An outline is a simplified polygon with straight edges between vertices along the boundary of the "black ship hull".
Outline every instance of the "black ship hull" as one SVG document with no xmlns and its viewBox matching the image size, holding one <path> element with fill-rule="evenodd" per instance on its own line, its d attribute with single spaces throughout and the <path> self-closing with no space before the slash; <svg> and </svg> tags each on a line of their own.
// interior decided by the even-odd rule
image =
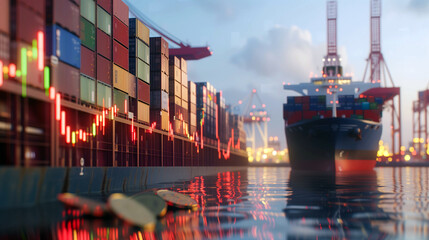
<svg viewBox="0 0 429 240">
<path fill-rule="evenodd" d="M 289 157 L 291 166 L 294 170 L 317 171 L 339 172 L 348 171 L 371 171 L 375 166 L 380 137 L 382 132 L 382 127 L 381 123 L 366 120 L 346 118 L 327 118 L 325 119 L 307 120 L 286 126 L 285 130 L 289 153 Z"/>
</svg>

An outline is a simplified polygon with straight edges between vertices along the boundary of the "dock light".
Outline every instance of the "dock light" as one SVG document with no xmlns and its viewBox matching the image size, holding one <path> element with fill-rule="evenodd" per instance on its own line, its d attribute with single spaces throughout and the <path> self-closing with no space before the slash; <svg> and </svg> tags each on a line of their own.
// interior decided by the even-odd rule
<svg viewBox="0 0 429 240">
<path fill-rule="evenodd" d="M 127 101 L 125 98 L 124 103 L 124 111 L 126 115 L 128 111 L 127 112 L 128 106 L 127 105 Z"/>
<path fill-rule="evenodd" d="M 82 140 L 83 138 L 83 133 L 82 129 L 79 129 L 79 140 Z"/>
<path fill-rule="evenodd" d="M 256 93 L 256 89 L 251 90 L 254 92 L 252 93 Z"/>
<path fill-rule="evenodd" d="M 411 158 L 410 155 L 409 156 L 408 154 L 404 156 L 404 160 L 406 161 L 410 161 Z"/>
<path fill-rule="evenodd" d="M 65 127 L 66 129 L 65 122 L 65 111 L 61 111 L 61 135 L 65 135 L 66 134 L 66 130 Z"/>
<path fill-rule="evenodd" d="M 26 48 L 22 48 L 21 51 L 21 72 L 22 76 L 21 80 L 22 84 L 22 97 L 26 97 L 27 93 L 26 89 L 27 81 L 26 76 L 27 78 L 27 50 Z"/>
<path fill-rule="evenodd" d="M 252 108 L 255 109 L 257 107 L 254 105 L 252 105 Z"/>
<path fill-rule="evenodd" d="M 318 92 L 319 92 L 319 89 L 317 87 L 315 91 Z"/>
<path fill-rule="evenodd" d="M 55 88 L 54 87 L 50 87 L 49 90 L 49 98 L 52 100 L 56 99 L 55 98 Z"/>
<path fill-rule="evenodd" d="M 71 141 L 74 146 L 76 142 L 76 137 L 75 132 L 72 132 L 71 135 L 71 139 L 72 137 Z"/>
<path fill-rule="evenodd" d="M 14 78 L 16 77 L 16 65 L 12 63 L 10 64 L 9 65 L 9 77 Z"/>
<path fill-rule="evenodd" d="M 42 31 L 38 31 L 37 36 L 37 46 L 38 54 L 37 52 L 38 67 L 39 71 L 43 71 L 44 69 L 44 34 Z"/>
<path fill-rule="evenodd" d="M 67 126 L 66 129 L 66 143 L 70 143 L 70 126 Z"/>
<path fill-rule="evenodd" d="M 59 121 L 61 120 L 61 96 L 58 92 L 56 95 L 56 120 Z"/>
<path fill-rule="evenodd" d="M 96 118 L 96 124 L 95 122 L 96 126 L 99 126 L 99 116 L 97 113 Z"/>
<path fill-rule="evenodd" d="M 50 80 L 49 67 L 44 67 L 44 86 L 45 90 L 48 90 L 50 86 Z"/>
<path fill-rule="evenodd" d="M 92 135 L 95 136 L 96 136 L 96 125 L 97 124 L 93 123 L 92 128 Z"/>
<path fill-rule="evenodd" d="M 86 132 L 83 132 L 83 141 L 86 142 L 86 138 L 87 134 Z"/>
<path fill-rule="evenodd" d="M 264 104 L 262 104 L 262 107 L 265 108 L 267 106 Z"/>
</svg>

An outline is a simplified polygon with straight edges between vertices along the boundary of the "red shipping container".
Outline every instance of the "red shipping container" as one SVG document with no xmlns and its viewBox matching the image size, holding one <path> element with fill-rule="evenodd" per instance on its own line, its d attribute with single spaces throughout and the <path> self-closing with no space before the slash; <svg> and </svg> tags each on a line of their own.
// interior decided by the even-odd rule
<svg viewBox="0 0 429 240">
<path fill-rule="evenodd" d="M 45 32 L 45 27 L 44 18 L 38 15 L 33 11 L 24 5 L 20 4 L 15 6 L 12 10 L 11 14 L 12 20 L 12 25 L 11 27 L 12 31 L 12 35 L 17 41 L 21 41 L 26 43 L 31 44 L 33 39 L 37 39 L 37 31 L 41 31 Z"/>
<path fill-rule="evenodd" d="M 128 48 L 129 44 L 129 31 L 128 26 L 121 22 L 117 17 L 113 17 L 113 38 L 116 39 L 116 40 L 127 48 Z"/>
<path fill-rule="evenodd" d="M 346 118 L 350 118 L 353 113 L 353 110 L 337 110 L 337 117 L 343 118 L 342 117 L 344 116 Z"/>
<path fill-rule="evenodd" d="M 101 81 L 111 86 L 112 84 L 112 64 L 110 61 L 99 55 L 97 55 L 97 80 Z"/>
<path fill-rule="evenodd" d="M 10 39 L 7 35 L 0 33 L 0 61 L 4 62 L 3 63 L 3 65 L 5 65 L 9 63 L 10 55 Z"/>
<path fill-rule="evenodd" d="M 308 111 L 309 109 L 309 103 L 304 103 L 303 106 L 303 108 L 301 108 L 305 111 Z"/>
<path fill-rule="evenodd" d="M 295 97 L 295 103 L 301 104 L 302 102 L 303 104 L 303 97 Z"/>
<path fill-rule="evenodd" d="M 331 118 L 332 116 L 332 110 L 329 110 L 325 111 L 325 118 Z"/>
<path fill-rule="evenodd" d="M 0 33 L 5 33 L 9 35 L 10 31 L 10 5 L 9 1 L 2 0 L 4 1 L 0 1 Z"/>
<path fill-rule="evenodd" d="M 120 20 L 127 26 L 129 25 L 129 9 L 127 5 L 121 0 L 113 0 L 113 15 L 115 16 Z"/>
<path fill-rule="evenodd" d="M 372 102 L 376 101 L 375 100 L 374 96 L 368 96 L 367 100 L 368 98 L 368 102 L 372 103 Z"/>
<path fill-rule="evenodd" d="M 129 69 L 129 54 L 128 49 L 123 46 L 117 42 L 118 41 L 113 40 L 113 62 L 123 68 L 128 71 Z"/>
<path fill-rule="evenodd" d="M 58 61 L 58 64 L 52 64 L 51 68 L 52 82 L 57 91 L 67 95 L 69 97 L 73 96 L 74 97 L 79 98 L 80 94 L 80 70 L 62 62 Z"/>
<path fill-rule="evenodd" d="M 355 114 L 358 115 L 363 115 L 363 110 L 355 110 Z"/>
<path fill-rule="evenodd" d="M 97 4 L 103 8 L 105 10 L 111 15 L 112 11 L 112 0 L 97 0 Z"/>
<path fill-rule="evenodd" d="M 18 5 L 22 5 L 20 4 L 26 5 L 26 7 L 32 10 L 44 18 L 45 16 L 45 0 L 17 0 L 16 3 Z M 8 0 L 3 0 L 0 2 L 8 2 Z"/>
<path fill-rule="evenodd" d="M 311 119 L 318 114 L 317 113 L 316 111 L 304 111 L 303 114 L 303 118 L 306 120 Z"/>
<path fill-rule="evenodd" d="M 101 30 L 97 28 L 97 53 L 100 54 L 110 60 L 112 59 L 111 54 L 111 41 L 112 41 L 110 36 L 106 34 Z"/>
<path fill-rule="evenodd" d="M 310 102 L 310 96 L 303 96 L 302 99 L 303 99 L 303 103 L 309 104 Z"/>
<path fill-rule="evenodd" d="M 138 84 L 138 100 L 142 101 L 148 104 L 150 104 L 150 85 L 140 80 L 137 80 Z"/>
<path fill-rule="evenodd" d="M 367 120 L 373 121 L 375 122 L 379 122 L 380 120 L 380 111 L 378 110 L 364 110 L 364 119 Z"/>
<path fill-rule="evenodd" d="M 47 22 L 51 24 L 58 23 L 62 27 L 73 33 L 78 36 L 80 35 L 80 6 L 75 3 L 69 0 L 55 0 L 53 1 L 48 1 L 47 16 Z"/>
<path fill-rule="evenodd" d="M 81 46 L 81 73 L 82 73 L 93 78 L 97 78 L 95 77 L 96 71 L 96 53 L 89 49 L 83 46 Z"/>
</svg>

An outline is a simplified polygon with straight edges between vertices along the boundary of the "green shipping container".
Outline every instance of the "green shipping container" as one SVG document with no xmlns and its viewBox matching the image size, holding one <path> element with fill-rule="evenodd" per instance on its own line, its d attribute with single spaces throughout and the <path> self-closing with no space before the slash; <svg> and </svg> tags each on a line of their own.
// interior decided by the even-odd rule
<svg viewBox="0 0 429 240">
<path fill-rule="evenodd" d="M 103 106 L 103 99 L 104 101 L 104 107 L 109 108 L 113 105 L 111 105 L 112 99 L 112 91 L 111 87 L 106 85 L 99 82 L 97 84 L 97 105 L 99 106 Z"/>
<path fill-rule="evenodd" d="M 147 83 L 150 84 L 150 66 L 141 60 L 137 58 L 137 77 Z"/>
<path fill-rule="evenodd" d="M 374 102 L 370 103 L 370 109 L 373 110 L 374 110 L 378 108 L 378 104 Z"/>
<path fill-rule="evenodd" d="M 80 24 L 80 34 L 81 44 L 85 46 L 94 51 L 95 51 L 95 47 L 96 41 L 95 37 L 96 35 L 95 26 L 85 19 L 86 18 L 81 17 Z"/>
<path fill-rule="evenodd" d="M 111 16 L 104 10 L 101 7 L 97 6 L 97 26 L 103 31 L 110 36 L 111 35 L 111 31 L 112 21 Z"/>
<path fill-rule="evenodd" d="M 117 89 L 113 89 L 114 99 L 114 105 L 116 105 L 119 110 L 120 113 L 125 113 L 125 110 L 129 111 L 127 110 L 129 102 L 128 95 L 128 94 Z"/>
<path fill-rule="evenodd" d="M 91 103 L 94 103 L 95 105 L 95 80 L 92 79 L 82 75 L 80 77 L 80 96 L 81 100 Z"/>
<path fill-rule="evenodd" d="M 150 52 L 149 47 L 145 44 L 139 39 L 137 39 L 137 45 L 138 43 L 137 50 L 137 54 L 138 58 L 139 58 L 148 64 L 150 64 L 149 60 L 150 58 Z"/>
<path fill-rule="evenodd" d="M 95 24 L 95 1 L 93 0 L 81 0 L 80 7 L 80 14 L 90 22 L 93 24 Z"/>
</svg>

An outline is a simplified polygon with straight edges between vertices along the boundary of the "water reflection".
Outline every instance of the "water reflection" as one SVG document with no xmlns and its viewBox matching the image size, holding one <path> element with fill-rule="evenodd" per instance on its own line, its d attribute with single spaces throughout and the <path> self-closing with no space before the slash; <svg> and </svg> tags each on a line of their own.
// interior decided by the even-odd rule
<svg viewBox="0 0 429 240">
<path fill-rule="evenodd" d="M 246 170 L 233 172 L 222 168 L 216 176 L 197 177 L 187 182 L 177 182 L 147 187 L 152 188 L 164 187 L 187 194 L 197 201 L 200 207 L 199 211 L 169 211 L 163 219 L 159 219 L 155 232 L 148 233 L 114 218 L 99 219 L 82 216 L 80 211 L 64 209 L 61 204 L 55 203 L 36 208 L 0 211 L 0 239 L 56 239 L 60 240 L 75 239 L 216 239 L 221 238 L 236 239 L 240 238 L 251 239 L 400 239 L 426 239 L 429 235 L 429 168 L 381 168 L 367 174 L 325 175 L 305 174 L 291 171 L 287 168 L 249 168 Z"/>
</svg>

